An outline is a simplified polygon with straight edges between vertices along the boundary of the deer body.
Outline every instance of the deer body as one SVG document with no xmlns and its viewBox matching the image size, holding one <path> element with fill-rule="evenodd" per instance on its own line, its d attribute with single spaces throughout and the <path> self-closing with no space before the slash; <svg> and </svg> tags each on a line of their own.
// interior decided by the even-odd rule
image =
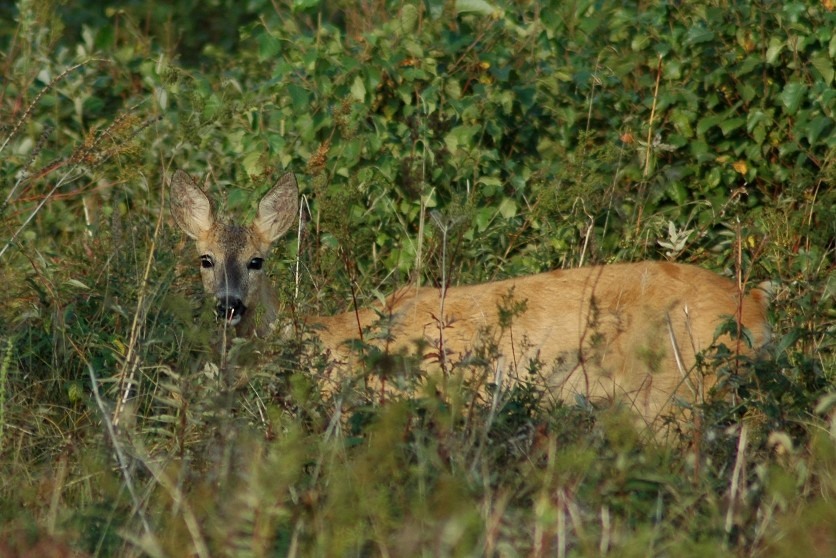
<svg viewBox="0 0 836 558">
<path fill-rule="evenodd" d="M 389 297 L 381 308 L 306 319 L 316 328 L 323 345 L 335 359 L 351 363 L 353 356 L 346 343 L 384 318 L 389 352 L 410 351 L 419 346 L 438 363 L 459 362 L 481 346 L 491 346 L 498 367 L 509 377 L 527 378 L 545 385 L 557 399 L 579 394 L 592 398 L 624 399 L 649 423 L 667 409 L 675 397 L 694 399 L 714 382 L 693 372 L 697 354 L 713 344 L 718 326 L 732 317 L 746 329 L 755 348 L 767 342 L 770 332 L 766 321 L 767 291 L 757 288 L 741 298 L 738 287 L 727 278 L 691 265 L 647 261 L 561 270 L 477 285 L 451 287 L 444 292 L 434 288 L 404 288 Z M 286 174 L 261 201 L 255 221 L 248 227 L 216 221 L 208 199 L 187 174 L 179 170 L 172 179 L 172 212 L 177 223 L 197 244 L 205 290 L 217 298 L 219 315 L 246 331 L 252 331 L 252 306 L 265 305 L 265 323 L 278 318 L 277 300 L 260 269 L 273 241 L 285 233 L 295 219 L 298 197 L 294 175 Z M 500 308 L 519 303 L 501 328 Z M 726 336 L 717 339 L 731 348 L 749 346 Z"/>
</svg>

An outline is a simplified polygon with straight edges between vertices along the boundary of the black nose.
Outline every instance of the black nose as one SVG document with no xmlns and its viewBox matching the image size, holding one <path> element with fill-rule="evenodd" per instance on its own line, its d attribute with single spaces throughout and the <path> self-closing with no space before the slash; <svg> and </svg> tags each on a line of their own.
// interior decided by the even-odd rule
<svg viewBox="0 0 836 558">
<path fill-rule="evenodd" d="M 246 311 L 246 307 L 240 298 L 231 296 L 220 297 L 217 308 L 217 314 L 219 318 L 223 318 L 229 322 L 233 322 L 237 323 L 243 316 Z"/>
</svg>

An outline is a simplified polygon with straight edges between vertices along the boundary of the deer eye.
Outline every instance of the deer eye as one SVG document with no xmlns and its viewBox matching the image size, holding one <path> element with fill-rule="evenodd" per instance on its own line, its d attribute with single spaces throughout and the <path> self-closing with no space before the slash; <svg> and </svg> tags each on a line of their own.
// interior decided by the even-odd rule
<svg viewBox="0 0 836 558">
<path fill-rule="evenodd" d="M 201 268 L 210 268 L 214 267 L 214 262 L 212 257 L 208 255 L 204 255 L 200 257 Z"/>
<path fill-rule="evenodd" d="M 250 260 L 247 266 L 248 270 L 261 270 L 263 265 L 263 259 L 261 258 L 255 257 Z"/>
</svg>

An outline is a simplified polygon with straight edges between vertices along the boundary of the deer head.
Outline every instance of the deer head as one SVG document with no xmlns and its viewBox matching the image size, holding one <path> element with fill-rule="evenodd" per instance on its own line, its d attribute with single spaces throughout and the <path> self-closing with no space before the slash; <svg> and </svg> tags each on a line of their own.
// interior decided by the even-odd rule
<svg viewBox="0 0 836 558">
<path fill-rule="evenodd" d="M 186 172 L 178 169 L 171 181 L 170 205 L 173 218 L 179 227 L 195 241 L 199 256 L 200 270 L 205 291 L 216 298 L 218 317 L 224 319 L 229 326 L 236 326 L 245 331 L 252 330 L 252 309 L 257 303 L 270 299 L 268 292 L 272 290 L 268 280 L 264 275 L 263 264 L 269 253 L 273 242 L 284 234 L 294 222 L 298 208 L 298 187 L 293 173 L 284 174 L 259 202 L 257 215 L 250 225 L 219 221 L 208 197 Z M 276 309 L 274 304 L 267 308 L 267 322 L 275 320 Z"/>
</svg>

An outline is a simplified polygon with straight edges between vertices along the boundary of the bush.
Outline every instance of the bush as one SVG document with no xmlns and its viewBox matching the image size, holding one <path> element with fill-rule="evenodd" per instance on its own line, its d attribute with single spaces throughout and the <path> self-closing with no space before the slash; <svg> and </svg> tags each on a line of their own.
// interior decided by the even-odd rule
<svg viewBox="0 0 836 558">
<path fill-rule="evenodd" d="M 613 3 L 367 2 L 224 2 L 65 6 L 44 0 L 23 0 L 0 8 L 3 78 L 0 90 L 0 278 L 9 290 L 0 311 L 0 525 L 0 553 L 69 549 L 102 555 L 268 555 L 675 554 L 824 553 L 832 520 L 834 445 L 834 180 L 834 16 L 830 4 L 756 2 L 623 5 Z M 296 171 L 305 197 L 305 228 L 281 243 L 271 266 L 291 318 L 309 311 L 344 311 L 407 284 L 462 284 L 579 265 L 649 258 L 691 262 L 735 276 L 748 285 L 772 279 L 774 341 L 767 358 L 726 369 L 709 358 L 703 363 L 735 397 L 714 400 L 702 410 L 703 423 L 660 441 L 635 430 L 617 409 L 602 409 L 582 400 L 544 404 L 535 389 L 503 393 L 497 406 L 480 400 L 470 387 L 415 382 L 392 398 L 359 380 L 344 391 L 323 392 L 331 365 L 310 338 L 237 341 L 219 351 L 210 309 L 193 305 L 200 298 L 191 247 L 167 225 L 165 178 L 178 167 L 205 178 L 210 193 L 228 212 L 248 212 L 279 171 Z"/>
</svg>

